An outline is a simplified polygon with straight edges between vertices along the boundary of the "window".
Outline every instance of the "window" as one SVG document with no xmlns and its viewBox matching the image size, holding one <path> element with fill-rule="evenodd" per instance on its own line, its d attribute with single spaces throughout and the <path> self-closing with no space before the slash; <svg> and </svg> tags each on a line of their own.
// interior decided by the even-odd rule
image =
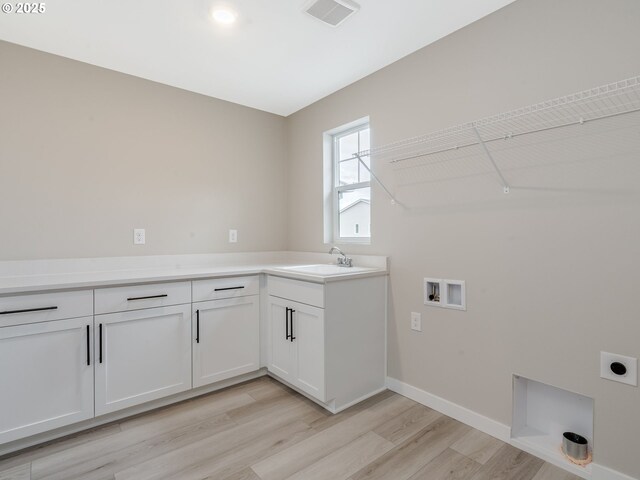
<svg viewBox="0 0 640 480">
<path fill-rule="evenodd" d="M 333 240 L 337 242 L 347 242 L 370 243 L 370 208 L 371 196 L 370 173 L 353 154 L 370 149 L 370 134 L 369 123 L 362 124 L 346 129 L 332 135 L 332 164 L 333 168 L 332 197 L 332 208 Z M 360 157 L 368 168 L 370 164 L 370 157 Z M 369 225 L 369 229 L 360 228 L 360 225 Z"/>
</svg>

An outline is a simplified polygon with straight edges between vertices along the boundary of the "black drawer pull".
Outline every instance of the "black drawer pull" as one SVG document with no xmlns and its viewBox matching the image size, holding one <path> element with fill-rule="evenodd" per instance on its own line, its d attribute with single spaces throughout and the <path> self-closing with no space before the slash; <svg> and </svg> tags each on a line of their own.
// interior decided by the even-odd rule
<svg viewBox="0 0 640 480">
<path fill-rule="evenodd" d="M 158 295 L 147 296 L 137 297 L 131 297 L 127 298 L 127 301 L 131 301 L 144 300 L 150 299 L 163 298 L 168 297 L 168 294 L 162 294 Z"/>
<path fill-rule="evenodd" d="M 103 364 L 103 325 L 99 323 L 99 363 Z"/>
<path fill-rule="evenodd" d="M 217 288 L 216 287 L 214 291 L 223 291 L 234 290 L 243 289 L 246 287 L 242 286 L 238 286 L 234 287 L 231 287 Z"/>
<path fill-rule="evenodd" d="M 89 366 L 91 365 L 90 350 L 90 325 L 87 325 L 86 327 L 87 339 L 87 365 Z"/>
<path fill-rule="evenodd" d="M 44 307 L 28 309 L 15 310 L 5 311 L 0 312 L 0 315 L 15 314 L 23 313 L 36 312 L 55 310 L 59 309 L 58 308 L 57 306 L 52 306 L 48 307 Z"/>
<path fill-rule="evenodd" d="M 286 331 L 286 340 L 289 340 L 290 336 L 289 331 L 289 314 L 290 308 L 288 307 L 286 307 L 285 321 Z"/>
<path fill-rule="evenodd" d="M 199 310 L 196 310 L 196 343 L 200 343 L 200 315 Z"/>
<path fill-rule="evenodd" d="M 295 311 L 294 309 L 290 309 L 290 316 L 291 328 L 291 332 L 290 339 L 292 343 L 296 338 L 294 335 L 294 318 L 293 313 L 294 315 Z"/>
</svg>

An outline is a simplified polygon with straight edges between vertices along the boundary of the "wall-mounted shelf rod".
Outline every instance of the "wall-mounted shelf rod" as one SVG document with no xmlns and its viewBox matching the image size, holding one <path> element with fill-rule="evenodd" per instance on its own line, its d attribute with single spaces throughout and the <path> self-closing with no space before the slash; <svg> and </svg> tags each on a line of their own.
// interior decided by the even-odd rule
<svg viewBox="0 0 640 480">
<path fill-rule="evenodd" d="M 403 205 L 399 202 L 398 202 L 394 196 L 384 184 L 366 164 L 358 153 L 354 153 L 354 157 L 358 159 L 359 163 L 366 169 L 378 184 L 385 192 L 389 197 L 391 199 L 391 203 L 395 205 Z"/>
</svg>

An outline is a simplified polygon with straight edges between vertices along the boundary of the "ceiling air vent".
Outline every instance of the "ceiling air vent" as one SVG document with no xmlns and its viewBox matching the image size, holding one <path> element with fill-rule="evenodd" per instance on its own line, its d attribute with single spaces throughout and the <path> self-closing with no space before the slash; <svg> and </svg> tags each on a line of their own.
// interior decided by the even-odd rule
<svg viewBox="0 0 640 480">
<path fill-rule="evenodd" d="M 354 2 L 347 0 L 315 0 L 305 10 L 308 14 L 329 25 L 335 27 L 342 23 L 350 16 L 359 10 L 359 5 Z"/>
</svg>

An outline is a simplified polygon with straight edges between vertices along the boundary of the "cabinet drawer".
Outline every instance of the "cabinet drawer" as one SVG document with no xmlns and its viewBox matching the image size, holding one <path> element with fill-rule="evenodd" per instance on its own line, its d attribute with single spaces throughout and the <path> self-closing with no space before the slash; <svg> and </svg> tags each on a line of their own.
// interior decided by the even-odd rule
<svg viewBox="0 0 640 480">
<path fill-rule="evenodd" d="M 269 295 L 287 299 L 317 307 L 324 308 L 324 286 L 320 284 L 274 276 L 270 275 L 268 279 L 268 289 Z"/>
<path fill-rule="evenodd" d="M 195 302 L 246 296 L 255 295 L 259 295 L 259 276 L 253 275 L 254 276 L 232 277 L 193 281 L 193 301 Z"/>
<path fill-rule="evenodd" d="M 100 314 L 143 309 L 148 308 L 182 304 L 191 303 L 191 282 L 175 282 L 173 283 L 160 283 L 107 288 L 95 290 L 95 313 Z"/>
<path fill-rule="evenodd" d="M 0 327 L 81 317 L 93 315 L 93 290 L 80 290 L 75 291 L 21 295 L 0 297 Z"/>
</svg>

